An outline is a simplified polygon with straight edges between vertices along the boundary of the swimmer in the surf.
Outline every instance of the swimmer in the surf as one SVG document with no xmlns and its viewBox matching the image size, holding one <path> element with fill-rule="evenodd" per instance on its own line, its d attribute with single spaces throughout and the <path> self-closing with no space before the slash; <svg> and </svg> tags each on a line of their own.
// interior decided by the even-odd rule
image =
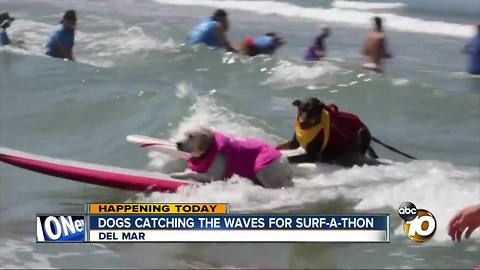
<svg viewBox="0 0 480 270">
<path fill-rule="evenodd" d="M 21 41 L 12 41 L 9 37 L 7 32 L 7 28 L 9 28 L 15 19 L 15 17 L 12 17 L 6 12 L 0 14 L 0 46 L 3 46 L 10 45 L 18 47 L 23 48 L 25 42 Z"/>
<path fill-rule="evenodd" d="M 468 73 L 473 74 L 480 75 L 480 25 L 479 23 L 476 27 L 477 32 L 475 36 L 470 40 L 463 50 L 464 53 L 469 55 L 467 70 Z"/>
<path fill-rule="evenodd" d="M 46 54 L 52 57 L 57 58 L 66 59 L 74 61 L 73 50 L 74 45 L 75 41 L 75 31 L 77 20 L 76 12 L 73 10 L 69 10 L 64 13 L 62 20 L 54 29 L 46 46 L 47 50 Z"/>
<path fill-rule="evenodd" d="M 226 32 L 227 32 L 229 28 L 229 24 L 226 11 L 221 9 L 217 9 L 211 17 L 203 20 L 199 24 L 195 26 L 190 35 L 187 39 L 188 43 L 192 44 L 197 44 L 202 43 L 210 47 L 217 48 L 224 48 L 228 51 L 236 52 L 236 49 L 232 47 L 226 36 Z"/>
<path fill-rule="evenodd" d="M 388 49 L 386 39 L 383 28 L 382 21 L 380 17 L 373 17 L 374 25 L 374 29 L 368 34 L 363 47 L 363 53 L 366 57 L 366 61 L 363 66 L 366 70 L 367 69 L 373 70 L 377 72 L 382 73 L 384 68 L 383 65 L 383 59 L 391 58 L 392 56 Z"/>
<path fill-rule="evenodd" d="M 246 55 L 251 56 L 255 56 L 261 54 L 273 55 L 276 51 L 279 48 L 286 43 L 285 39 L 281 36 L 274 32 L 270 32 L 258 37 L 253 37 L 249 36 L 245 38 L 243 42 L 240 43 L 239 48 L 239 52 Z"/>
<path fill-rule="evenodd" d="M 304 58 L 305 61 L 317 61 L 326 56 L 326 50 L 325 39 L 329 37 L 330 33 L 330 29 L 327 27 L 323 27 L 321 33 L 315 39 L 313 43 L 307 50 L 305 53 Z"/>
</svg>

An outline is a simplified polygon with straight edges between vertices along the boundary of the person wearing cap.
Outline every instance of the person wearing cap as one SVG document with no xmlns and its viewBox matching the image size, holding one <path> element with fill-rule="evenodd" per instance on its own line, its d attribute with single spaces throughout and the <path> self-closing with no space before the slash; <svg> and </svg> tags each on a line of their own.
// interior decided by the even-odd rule
<svg viewBox="0 0 480 270">
<path fill-rule="evenodd" d="M 284 38 L 273 32 L 270 32 L 258 37 L 253 37 L 249 36 L 245 38 L 245 40 L 241 43 L 239 47 L 239 51 L 243 54 L 250 56 L 255 56 L 260 54 L 264 54 L 273 55 L 276 51 L 279 48 L 287 42 L 284 39 Z"/>
<path fill-rule="evenodd" d="M 471 74 L 473 74 L 480 75 L 480 25 L 479 23 L 476 27 L 477 34 L 472 38 L 471 39 L 465 47 L 464 46 L 463 52 L 469 56 L 469 58 L 467 68 L 467 72 Z"/>
<path fill-rule="evenodd" d="M 15 18 L 10 16 L 9 13 L 1 13 L 0 16 L 0 46 L 3 46 L 12 44 L 12 42 L 9 37 L 7 33 L 7 28 L 11 26 L 11 24 L 15 19 Z"/>
<path fill-rule="evenodd" d="M 73 50 L 75 35 L 76 21 L 77 23 L 76 12 L 73 10 L 68 10 L 64 14 L 60 24 L 55 27 L 53 32 L 46 46 L 47 50 L 46 54 L 52 57 L 57 58 L 72 60 L 74 60 L 73 54 Z"/>
<path fill-rule="evenodd" d="M 326 56 L 326 50 L 325 39 L 329 37 L 330 33 L 330 29 L 327 27 L 323 27 L 321 33 L 315 39 L 314 43 L 309 47 L 305 53 L 304 58 L 304 60 L 309 61 L 317 61 Z"/>
<path fill-rule="evenodd" d="M 190 35 L 187 39 L 187 42 L 191 44 L 197 44 L 202 43 L 210 47 L 217 48 L 224 48 L 228 51 L 236 52 L 236 50 L 232 47 L 225 34 L 228 31 L 229 25 L 227 14 L 223 9 L 217 9 L 211 17 L 203 20 L 196 26 L 195 26 Z"/>
</svg>

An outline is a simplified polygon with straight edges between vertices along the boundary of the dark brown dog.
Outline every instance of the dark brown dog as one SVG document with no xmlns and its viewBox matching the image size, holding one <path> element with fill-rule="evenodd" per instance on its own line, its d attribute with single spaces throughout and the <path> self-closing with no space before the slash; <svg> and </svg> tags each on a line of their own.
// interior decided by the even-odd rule
<svg viewBox="0 0 480 270">
<path fill-rule="evenodd" d="M 328 140 L 324 145 L 324 140 L 327 136 L 323 132 L 319 132 L 304 148 L 305 154 L 289 157 L 289 162 L 296 163 L 315 162 L 317 161 L 336 164 L 343 166 L 350 167 L 354 165 L 375 165 L 382 164 L 377 160 L 378 156 L 370 145 L 372 137 L 366 125 L 355 115 L 346 112 L 338 111 L 338 108 L 333 104 L 328 106 L 318 99 L 313 97 L 303 100 L 296 100 L 291 104 L 297 107 L 297 120 L 296 128 L 292 140 L 276 147 L 281 150 L 294 149 L 302 146 L 298 139 L 300 130 L 308 130 L 320 125 L 321 121 L 325 121 L 322 117 L 329 118 L 329 131 Z M 329 116 L 321 112 L 325 110 Z"/>
</svg>

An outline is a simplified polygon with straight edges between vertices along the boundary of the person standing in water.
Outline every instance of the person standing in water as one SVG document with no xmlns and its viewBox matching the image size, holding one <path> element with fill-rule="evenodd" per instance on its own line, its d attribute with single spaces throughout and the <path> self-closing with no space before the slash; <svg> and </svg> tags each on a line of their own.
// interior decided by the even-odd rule
<svg viewBox="0 0 480 270">
<path fill-rule="evenodd" d="M 7 28 L 11 26 L 11 24 L 15 19 L 14 17 L 10 17 L 9 13 L 1 13 L 0 16 L 0 46 L 3 46 L 12 44 L 12 43 L 7 33 Z"/>
<path fill-rule="evenodd" d="M 26 44 L 22 41 L 18 40 L 11 41 L 9 37 L 7 32 L 7 28 L 9 28 L 15 19 L 15 17 L 12 17 L 6 12 L 0 14 L 0 46 L 4 46 L 9 45 L 19 48 L 25 49 L 24 45 Z"/>
<path fill-rule="evenodd" d="M 330 33 L 330 29 L 327 27 L 323 27 L 321 32 L 319 36 L 316 37 L 314 43 L 309 47 L 305 53 L 304 58 L 305 61 L 317 61 L 326 56 L 326 48 L 325 39 L 329 37 Z"/>
<path fill-rule="evenodd" d="M 383 30 L 382 19 L 379 17 L 373 17 L 374 25 L 374 29 L 368 34 L 363 47 L 363 53 L 366 57 L 366 61 L 363 65 L 363 68 L 375 71 L 381 73 L 383 72 L 383 65 L 382 61 L 386 58 L 391 58 L 392 56 L 388 51 L 386 38 Z"/>
<path fill-rule="evenodd" d="M 226 11 L 222 9 L 217 9 L 211 17 L 202 21 L 198 25 L 194 27 L 193 31 L 187 39 L 188 43 L 192 44 L 196 44 L 203 43 L 208 46 L 215 48 L 224 48 L 228 51 L 237 52 L 231 45 L 226 36 L 226 32 L 227 32 L 229 28 L 229 24 Z"/>
<path fill-rule="evenodd" d="M 46 46 L 47 50 L 46 54 L 52 57 L 57 58 L 66 59 L 74 61 L 73 51 L 75 36 L 75 31 L 77 19 L 76 12 L 73 10 L 67 10 L 64 14 L 60 24 L 55 27 L 51 36 Z"/>
<path fill-rule="evenodd" d="M 463 50 L 464 53 L 469 55 L 469 58 L 467 68 L 467 72 L 471 74 L 473 74 L 480 75 L 480 25 L 479 23 L 476 27 L 477 32 L 475 36 L 470 40 Z"/>
</svg>

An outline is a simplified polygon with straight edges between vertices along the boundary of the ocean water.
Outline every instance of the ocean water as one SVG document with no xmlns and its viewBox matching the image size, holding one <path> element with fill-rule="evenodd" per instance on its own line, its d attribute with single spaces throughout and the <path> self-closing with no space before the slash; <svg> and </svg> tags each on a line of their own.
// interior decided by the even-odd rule
<svg viewBox="0 0 480 270">
<path fill-rule="evenodd" d="M 420 159 L 409 161 L 374 144 L 381 157 L 394 163 L 389 166 L 343 169 L 325 165 L 309 170 L 298 168 L 295 187 L 284 190 L 266 190 L 239 178 L 194 188 L 185 188 L 174 194 L 128 192 L 58 179 L 0 164 L 0 267 L 57 268 L 87 267 L 200 268 L 470 268 L 479 264 L 480 231 L 475 232 L 470 240 L 455 244 L 447 237 L 446 228 L 449 219 L 457 210 L 480 201 L 480 78 L 464 73 L 466 58 L 460 52 L 480 15 L 480 0 L 317 1 L 147 0 L 61 0 L 0 0 L 0 11 L 8 11 L 18 18 L 9 30 L 11 38 L 25 41 L 27 50 L 0 47 L 0 145 L 49 156 L 145 170 L 168 171 L 179 164 L 153 152 L 146 152 L 126 142 L 125 137 L 132 133 L 175 139 L 185 130 L 200 123 L 239 135 L 259 137 L 274 143 L 290 138 L 295 111 L 291 103 L 294 99 L 315 96 L 338 105 L 342 109 L 359 114 L 375 136 Z M 391 213 L 392 242 L 388 244 L 233 244 L 94 244 L 35 245 L 34 214 L 48 212 L 81 213 L 88 202 L 228 202 L 236 213 Z M 217 7 L 225 8 L 230 14 L 231 26 L 228 36 L 236 43 L 246 36 L 278 31 L 289 41 L 275 56 L 247 58 L 199 47 L 184 46 L 185 36 L 199 19 L 208 15 Z M 389 60 L 383 76 L 362 70 L 360 48 L 373 15 L 383 16 L 394 59 Z M 42 56 L 49 33 L 65 9 L 75 8 L 79 16 L 75 55 L 78 62 L 66 62 Z M 411 201 L 435 214 L 438 226 L 434 239 L 422 245 L 404 238 L 396 210 L 402 201 Z M 328 58 L 319 63 L 306 63 L 300 60 L 305 49 L 323 24 L 332 27 L 332 36 L 327 40 Z"/>
</svg>

